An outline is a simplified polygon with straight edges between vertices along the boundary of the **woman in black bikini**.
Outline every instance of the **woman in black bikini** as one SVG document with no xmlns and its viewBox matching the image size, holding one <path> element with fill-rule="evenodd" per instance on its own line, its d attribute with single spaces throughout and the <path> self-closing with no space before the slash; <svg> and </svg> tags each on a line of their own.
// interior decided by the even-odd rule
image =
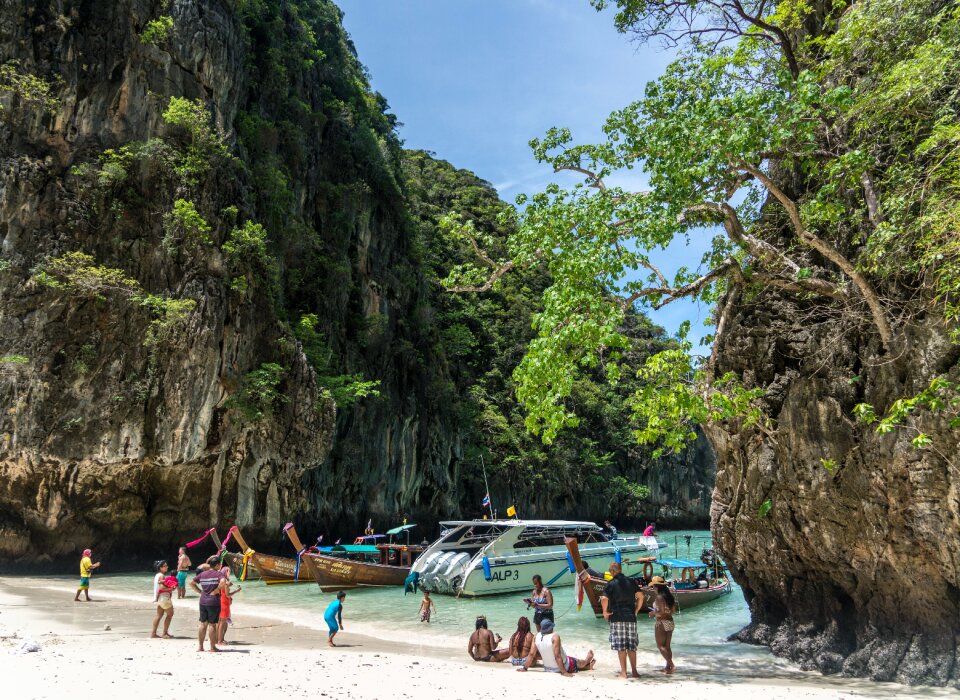
<svg viewBox="0 0 960 700">
<path fill-rule="evenodd" d="M 675 671 L 676 667 L 672 659 L 672 651 L 671 646 L 672 636 L 675 626 L 673 615 L 677 610 L 676 602 L 664 579 L 659 576 L 654 576 L 650 582 L 657 589 L 657 596 L 648 617 L 656 618 L 655 627 L 655 639 L 659 650 L 666 662 L 664 673 L 671 674 Z"/>
<path fill-rule="evenodd" d="M 546 619 L 554 621 L 553 602 L 553 596 L 549 589 L 544 586 L 540 575 L 534 575 L 532 579 L 534 586 L 532 593 L 532 598 L 526 599 L 527 605 L 535 608 L 534 623 L 538 632 L 540 632 L 542 621 Z"/>
</svg>

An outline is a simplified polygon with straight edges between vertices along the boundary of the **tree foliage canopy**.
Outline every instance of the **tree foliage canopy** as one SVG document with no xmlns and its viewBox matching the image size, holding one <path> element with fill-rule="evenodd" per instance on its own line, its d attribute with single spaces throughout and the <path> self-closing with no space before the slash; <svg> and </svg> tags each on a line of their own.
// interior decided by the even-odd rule
<svg viewBox="0 0 960 700">
<path fill-rule="evenodd" d="M 769 289 L 834 310 L 875 339 L 876 352 L 893 356 L 903 352 L 908 319 L 934 311 L 957 333 L 960 256 L 957 197 L 960 126 L 957 81 L 960 10 L 935 1 L 868 0 L 854 4 L 811 0 L 593 0 L 598 10 L 617 5 L 616 27 L 644 39 L 659 36 L 684 45 L 682 54 L 635 102 L 609 116 L 601 143 L 577 145 L 568 129 L 555 128 L 530 143 L 537 160 L 579 179 L 571 186 L 552 185 L 528 199 L 521 197 L 507 252 L 473 265 L 449 286 L 478 288 L 478 271 L 498 273 L 515 266 L 543 265 L 552 276 L 535 323 L 537 334 L 516 372 L 519 397 L 528 410 L 527 426 L 549 440 L 575 421 L 563 401 L 582 372 L 599 366 L 611 380 L 619 378 L 623 315 L 633 307 L 659 308 L 683 296 L 713 304 L 717 342 L 728 329 L 726 315 L 741 297 Z M 710 363 L 692 362 L 690 345 L 650 357 L 642 371 L 650 384 L 633 398 L 640 439 L 678 447 L 687 437 L 689 423 L 743 416 L 760 424 L 756 390 L 742 386 L 737 376 L 714 376 Z M 649 253 L 693 236 L 712 236 L 712 245 L 698 266 L 684 267 L 670 280 L 650 260 Z M 641 169 L 650 184 L 643 192 L 617 186 L 619 174 Z M 901 289 L 918 290 L 904 301 Z"/>
</svg>

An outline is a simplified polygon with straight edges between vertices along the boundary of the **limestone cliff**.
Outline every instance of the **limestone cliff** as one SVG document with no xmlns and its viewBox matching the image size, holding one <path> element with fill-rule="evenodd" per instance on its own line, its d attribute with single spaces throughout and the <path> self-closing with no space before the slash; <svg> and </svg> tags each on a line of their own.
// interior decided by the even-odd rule
<svg viewBox="0 0 960 700">
<path fill-rule="evenodd" d="M 436 217 L 423 215 L 418 201 L 441 211 L 459 194 L 433 171 L 423 181 L 430 195 L 416 195 L 385 99 L 371 90 L 333 3 L 230 0 L 123 0 L 107 3 L 10 1 L 0 7 L 0 401 L 0 559 L 3 567 L 72 561 L 78 549 L 93 544 L 105 557 L 169 555 L 172 546 L 213 525 L 241 524 L 253 545 L 276 543 L 281 524 L 293 518 L 309 532 L 350 535 L 372 517 L 385 527 L 405 513 L 428 524 L 478 510 L 482 482 L 475 457 L 492 434 L 506 456 L 493 465 L 493 489 L 505 483 L 496 470 L 519 477 L 503 494 L 552 516 L 599 517 L 609 515 L 602 491 L 579 501 L 583 483 L 565 479 L 561 499 L 522 475 L 507 458 L 532 447 L 482 423 L 465 397 L 476 384 L 477 370 L 498 373 L 496 403 L 507 404 L 508 374 L 529 329 L 530 307 L 498 296 L 469 321 L 476 335 L 463 350 L 449 330 L 451 301 L 436 281 L 453 254 L 438 239 Z M 632 481 L 652 483 L 656 507 L 632 517 L 702 523 L 712 478 L 712 458 L 701 450 L 686 461 L 690 474 L 665 471 L 641 455 L 620 453 L 613 470 Z M 503 206 L 487 184 L 468 174 L 470 196 L 488 209 Z M 576 465 L 582 443 L 536 455 L 546 465 L 559 456 Z M 52 99 L 37 99 L 33 77 L 46 82 Z M 619 440 L 609 425 L 600 425 L 605 445 Z M 660 331 L 644 327 L 644 339 L 659 343 Z"/>
</svg>

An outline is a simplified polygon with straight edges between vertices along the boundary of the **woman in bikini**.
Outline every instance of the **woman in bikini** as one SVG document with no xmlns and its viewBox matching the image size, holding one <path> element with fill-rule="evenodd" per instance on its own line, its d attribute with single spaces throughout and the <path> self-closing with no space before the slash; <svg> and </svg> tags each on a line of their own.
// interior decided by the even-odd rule
<svg viewBox="0 0 960 700">
<path fill-rule="evenodd" d="M 543 585 L 542 579 L 540 575 L 534 575 L 532 579 L 534 586 L 531 597 L 525 601 L 535 609 L 534 619 L 533 621 L 538 633 L 540 632 L 542 621 L 546 619 L 554 621 L 553 602 L 553 597 L 551 591 Z"/>
<path fill-rule="evenodd" d="M 527 663 L 527 658 L 533 649 L 534 641 L 534 636 L 530 629 L 530 620 L 525 615 L 519 618 L 516 632 L 511 636 L 509 644 L 510 661 L 513 666 L 522 667 Z"/>
<path fill-rule="evenodd" d="M 665 580 L 659 576 L 654 576 L 650 581 L 657 591 L 657 596 L 648 617 L 655 618 L 655 639 L 659 650 L 666 662 L 664 673 L 671 674 L 675 671 L 676 667 L 672 659 L 672 651 L 671 646 L 672 636 L 675 626 L 673 615 L 677 610 L 676 602 Z"/>
</svg>

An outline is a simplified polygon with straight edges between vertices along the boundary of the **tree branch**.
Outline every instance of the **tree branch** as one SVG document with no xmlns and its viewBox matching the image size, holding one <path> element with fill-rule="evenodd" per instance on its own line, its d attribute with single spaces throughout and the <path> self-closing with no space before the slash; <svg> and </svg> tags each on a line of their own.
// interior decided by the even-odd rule
<svg viewBox="0 0 960 700">
<path fill-rule="evenodd" d="M 675 288 L 667 286 L 645 288 L 638 291 L 625 298 L 617 299 L 624 309 L 628 309 L 633 303 L 643 297 L 659 295 L 667 298 L 650 305 L 654 309 L 659 309 L 680 298 L 696 294 L 709 284 L 724 276 L 733 268 L 739 269 L 739 264 L 732 258 L 727 258 L 720 265 L 694 281 L 679 288 Z"/>
<path fill-rule="evenodd" d="M 742 162 L 740 168 L 754 176 L 783 206 L 799 239 L 839 267 L 854 283 L 860 291 L 867 303 L 885 349 L 889 351 L 893 346 L 893 333 L 878 295 L 869 282 L 844 255 L 831 244 L 808 231 L 803 225 L 797 205 L 760 169 Z"/>
<path fill-rule="evenodd" d="M 605 184 L 601 178 L 594 172 L 582 167 L 571 165 L 566 165 L 562 166 L 554 166 L 554 172 L 567 171 L 571 171 L 581 173 L 593 182 L 591 186 L 603 191 L 607 189 Z"/>
<path fill-rule="evenodd" d="M 483 285 L 477 286 L 466 285 L 449 287 L 449 291 L 456 293 L 481 293 L 489 291 L 496 282 L 505 274 L 514 267 L 514 262 L 510 260 L 497 267 Z"/>
</svg>

